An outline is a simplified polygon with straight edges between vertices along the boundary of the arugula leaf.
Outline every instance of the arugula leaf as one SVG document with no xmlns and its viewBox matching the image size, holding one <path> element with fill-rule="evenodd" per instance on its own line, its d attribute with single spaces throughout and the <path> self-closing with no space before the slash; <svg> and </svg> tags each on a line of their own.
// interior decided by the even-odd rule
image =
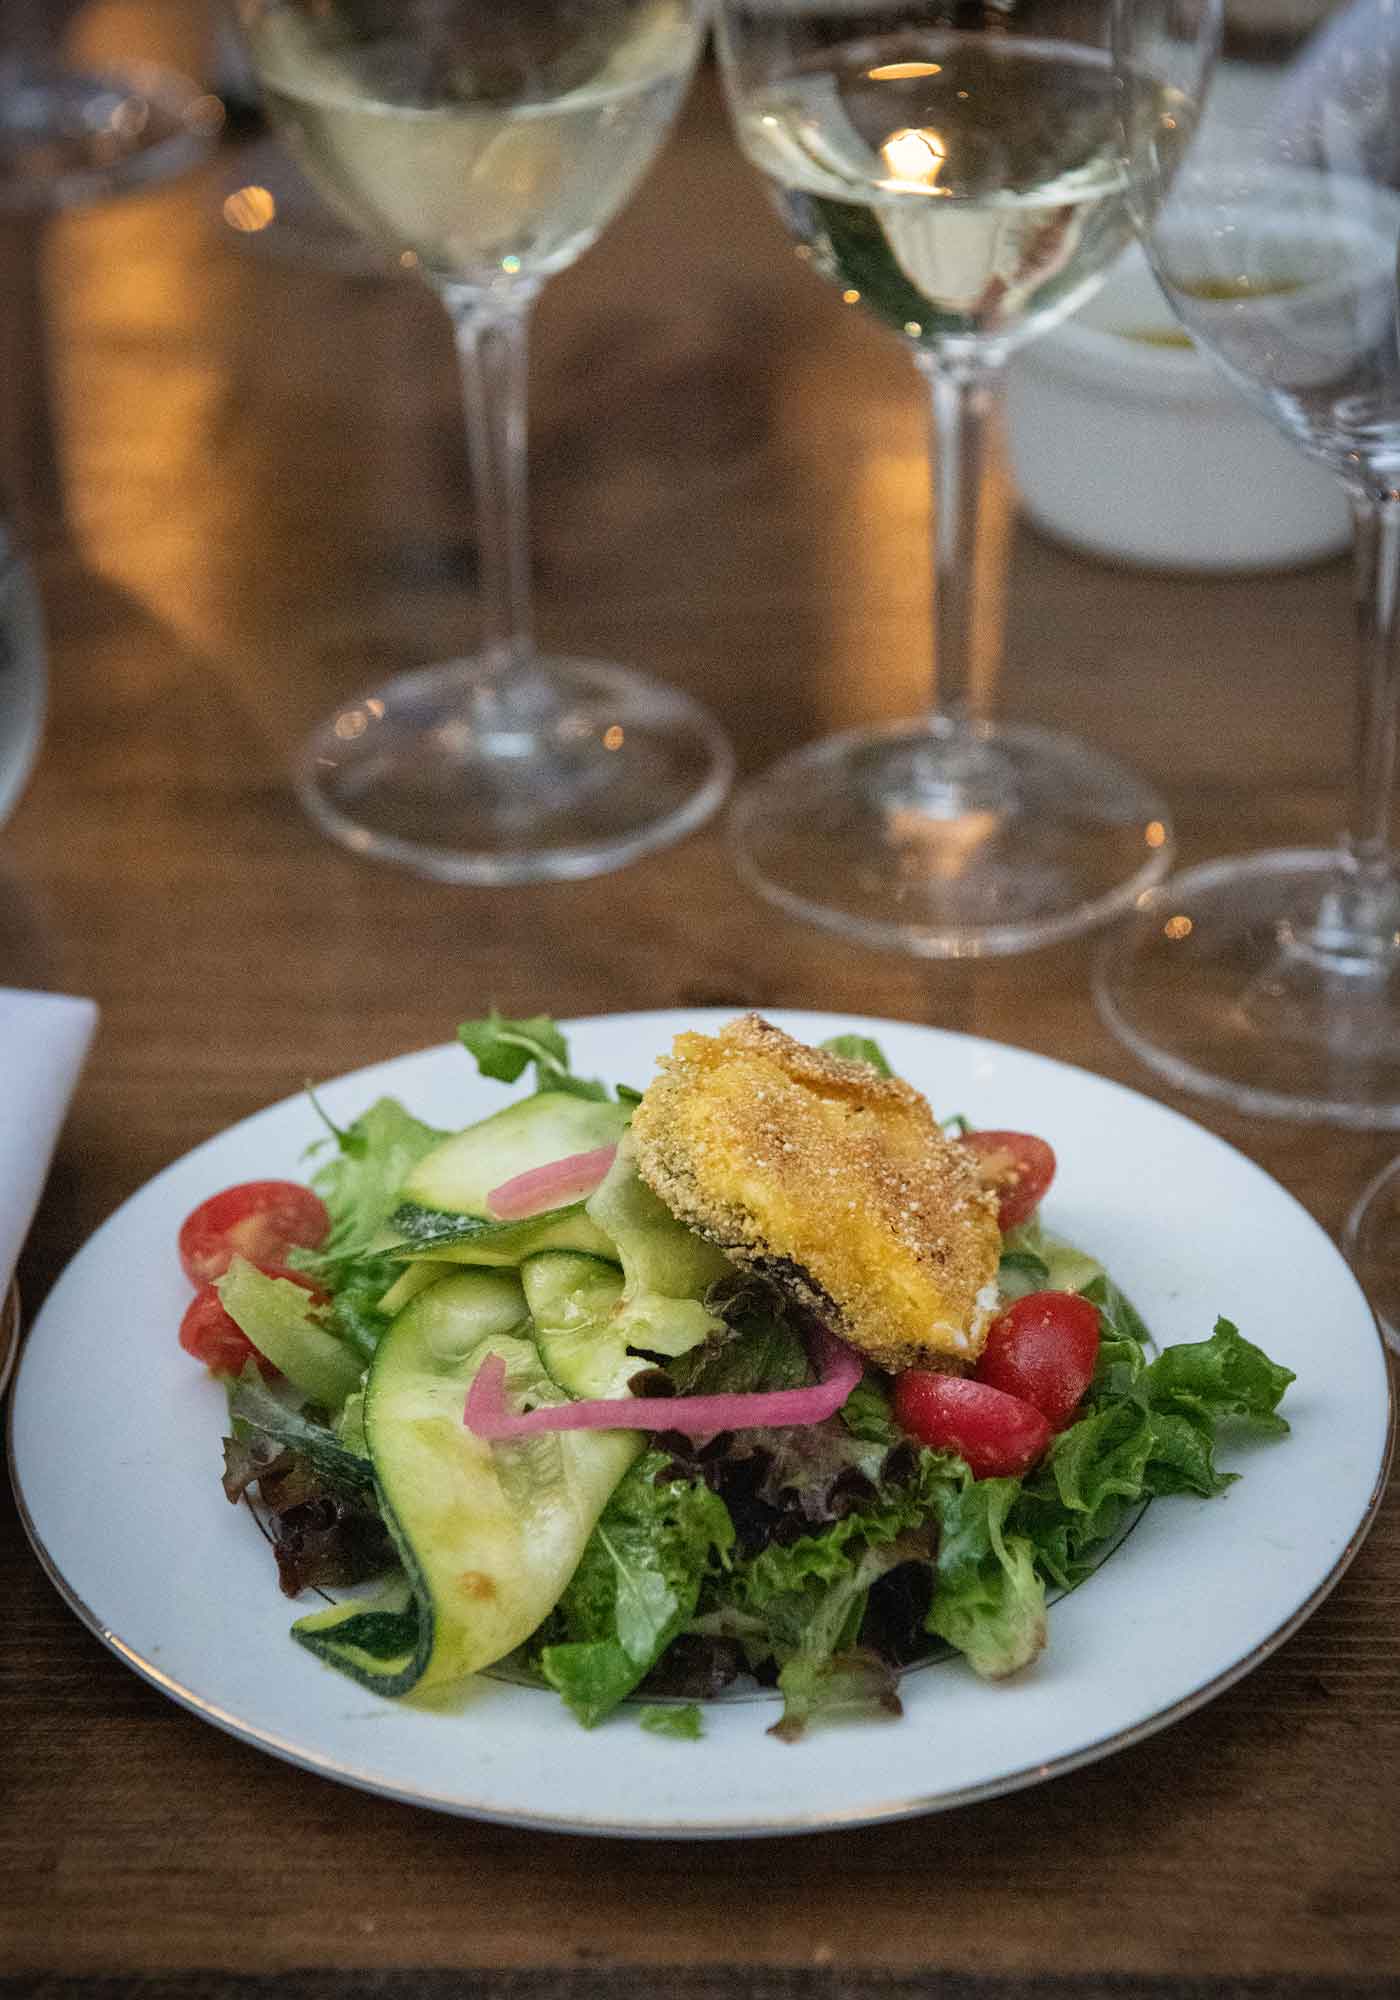
<svg viewBox="0 0 1400 2000">
<path fill-rule="evenodd" d="M 694 1741 L 701 1739 L 704 1733 L 700 1708 L 696 1703 L 683 1705 L 646 1705 L 640 1709 L 638 1719 L 641 1727 L 653 1734 L 678 1740 Z"/>
<path fill-rule="evenodd" d="M 486 1017 L 462 1022 L 457 1035 L 476 1062 L 481 1076 L 508 1083 L 516 1082 L 531 1064 L 535 1065 L 535 1091 L 558 1091 L 597 1101 L 607 1101 L 609 1093 L 603 1082 L 576 1077 L 571 1071 L 566 1039 L 548 1015 L 513 1020 L 492 1009 Z"/>
<path fill-rule="evenodd" d="M 538 1667 L 585 1726 L 594 1726 L 636 1687 L 694 1613 L 703 1576 L 712 1561 L 725 1559 L 733 1540 L 733 1528 L 723 1502 L 701 1482 L 667 1477 L 670 1462 L 665 1454 L 652 1448 L 628 1471 L 603 1512 L 551 1620 L 550 1639 L 540 1650 Z"/>
<path fill-rule="evenodd" d="M 403 1265 L 387 1257 L 368 1257 L 344 1265 L 334 1273 L 335 1290 L 324 1318 L 331 1330 L 366 1360 L 371 1359 L 390 1322 L 388 1316 L 379 1310 L 379 1301 L 403 1271 Z"/>
<path fill-rule="evenodd" d="M 447 1135 L 414 1118 L 396 1099 L 385 1097 L 377 1101 L 346 1130 L 330 1126 L 337 1152 L 311 1179 L 331 1215 L 331 1233 L 318 1251 L 292 1251 L 288 1261 L 309 1273 L 334 1275 L 338 1267 L 370 1253 L 380 1232 L 396 1206 L 399 1190 L 414 1165 Z"/>
<path fill-rule="evenodd" d="M 827 1039 L 820 1046 L 825 1050 L 847 1060 L 863 1063 L 873 1069 L 882 1077 L 892 1077 L 894 1073 L 880 1046 L 874 1039 L 850 1032 Z"/>
</svg>

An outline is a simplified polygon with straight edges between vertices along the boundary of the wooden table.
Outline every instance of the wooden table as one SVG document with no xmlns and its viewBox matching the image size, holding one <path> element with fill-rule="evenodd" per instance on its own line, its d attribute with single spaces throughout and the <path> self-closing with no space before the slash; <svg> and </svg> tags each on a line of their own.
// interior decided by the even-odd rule
<svg viewBox="0 0 1400 2000">
<path fill-rule="evenodd" d="M 410 282 L 353 282 L 237 244 L 219 216 L 234 164 L 231 153 L 172 189 L 71 217 L 47 231 L 42 270 L 62 507 L 34 521 L 52 640 L 53 709 L 41 767 L 0 844 L 0 977 L 95 995 L 104 1019 L 20 1274 L 29 1308 L 110 1209 L 189 1146 L 313 1078 L 443 1038 L 465 1012 L 803 1004 L 915 1020 L 1019 1043 L 1156 1091 L 1093 1013 L 1084 943 L 996 963 L 924 965 L 847 948 L 749 901 L 714 829 L 611 878 L 504 894 L 454 891 L 348 858 L 308 828 L 283 776 L 302 729 L 363 681 L 470 641 L 472 548 L 447 324 Z M 8 1494 L 0 1506 L 5 1739 L 0 1755 L 0 1993 L 591 1996 L 945 1996 L 959 2000 L 1400 1993 L 1400 1506 L 1390 1501 L 1355 1565 L 1306 1628 L 1234 1690 L 1145 1744 L 1037 1790 L 940 1817 L 823 1839 L 659 1846 L 536 1836 L 434 1816 L 323 1783 L 205 1727 L 123 1669 L 63 1608 L 25 1545 Z M 533 379 L 534 505 L 543 636 L 650 667 L 712 703 L 752 772 L 797 739 L 921 704 L 927 644 L 924 410 L 906 359 L 798 265 L 730 144 L 707 79 L 656 175 L 599 247 L 549 289 L 539 312 Z M 1349 740 L 1346 565 L 1263 579 L 1175 580 L 1100 567 L 1019 529 L 1012 545 L 1005 708 L 1091 734 L 1156 777 L 1175 805 L 1187 857 L 1326 838 L 1340 813 Z M 1390 1143 L 1228 1116 L 1184 1106 L 1278 1176 L 1332 1230 Z M 194 61 L 193 24 L 178 8 L 124 8 L 118 22 Z"/>
</svg>

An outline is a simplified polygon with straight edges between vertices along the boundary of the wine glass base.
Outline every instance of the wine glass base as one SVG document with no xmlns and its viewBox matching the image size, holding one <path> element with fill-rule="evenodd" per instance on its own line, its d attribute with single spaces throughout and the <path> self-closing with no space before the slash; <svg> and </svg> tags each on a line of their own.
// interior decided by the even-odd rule
<svg viewBox="0 0 1400 2000">
<path fill-rule="evenodd" d="M 578 659 L 536 660 L 507 711 L 499 698 L 494 662 L 463 660 L 403 674 L 350 702 L 316 728 L 294 774 L 299 801 L 322 830 L 357 855 L 394 863 L 439 881 L 492 886 L 584 878 L 607 872 L 682 838 L 715 812 L 729 790 L 734 762 L 726 738 L 706 711 L 684 694 L 622 668 Z"/>
<path fill-rule="evenodd" d="M 1369 1129 L 1400 1129 L 1400 946 L 1394 933 L 1351 949 L 1321 920 L 1342 864 L 1334 851 L 1277 851 L 1195 867 L 1154 891 L 1123 933 L 1105 941 L 1096 967 L 1095 996 L 1104 1020 L 1140 1059 L 1172 1084 L 1250 1113 Z"/>
<path fill-rule="evenodd" d="M 1400 1158 L 1382 1170 L 1364 1191 L 1348 1219 L 1343 1236 L 1345 1250 L 1376 1313 L 1386 1342 L 1395 1352 L 1400 1353 Z"/>
<path fill-rule="evenodd" d="M 755 892 L 792 915 L 866 944 L 930 959 L 1016 953 L 1077 935 L 1125 909 L 1165 874 L 1173 849 L 1165 803 L 1131 770 L 1071 738 L 1025 725 L 959 724 L 944 720 L 859 729 L 792 753 L 739 796 L 732 815 L 731 836 L 739 872 Z"/>
<path fill-rule="evenodd" d="M 57 64 L 32 64 L 13 59 L 0 63 L 0 215 L 34 213 L 70 207 L 163 181 L 192 167 L 208 150 L 223 118 L 221 105 L 186 77 L 152 64 L 131 63 L 111 71 L 78 72 Z"/>
</svg>

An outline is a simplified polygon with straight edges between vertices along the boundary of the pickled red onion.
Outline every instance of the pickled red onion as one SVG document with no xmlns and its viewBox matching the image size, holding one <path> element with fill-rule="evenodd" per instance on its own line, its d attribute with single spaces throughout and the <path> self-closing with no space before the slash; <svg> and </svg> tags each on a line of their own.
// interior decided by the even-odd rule
<svg viewBox="0 0 1400 2000">
<path fill-rule="evenodd" d="M 704 1437 L 738 1429 L 815 1424 L 837 1412 L 862 1376 L 862 1363 L 853 1350 L 822 1328 L 814 1340 L 814 1356 L 822 1376 L 817 1384 L 799 1389 L 670 1397 L 631 1397 L 585 1400 L 512 1413 L 505 1401 L 506 1366 L 502 1356 L 492 1354 L 483 1361 L 470 1386 L 463 1423 L 474 1435 L 490 1440 L 514 1439 L 542 1432 L 593 1429 L 641 1429 Z"/>
<path fill-rule="evenodd" d="M 566 1205 L 593 1191 L 605 1177 L 616 1154 L 615 1144 L 572 1156 L 521 1173 L 491 1191 L 486 1198 L 487 1212 L 495 1219 L 506 1221 L 521 1220 L 555 1207 Z"/>
</svg>

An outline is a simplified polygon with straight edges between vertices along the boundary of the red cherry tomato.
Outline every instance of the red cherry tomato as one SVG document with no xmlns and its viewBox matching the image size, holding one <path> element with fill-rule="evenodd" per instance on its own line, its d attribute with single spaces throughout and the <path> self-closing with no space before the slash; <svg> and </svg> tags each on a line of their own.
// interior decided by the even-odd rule
<svg viewBox="0 0 1400 2000">
<path fill-rule="evenodd" d="M 1018 1298 L 990 1325 L 975 1379 L 1032 1404 L 1056 1432 L 1067 1427 L 1092 1380 L 1099 1351 L 1100 1315 L 1094 1304 L 1076 1294 L 1043 1290 Z"/>
<path fill-rule="evenodd" d="M 1004 1233 L 1031 1216 L 1052 1181 L 1056 1166 L 1055 1153 L 1047 1142 L 1030 1134 L 1000 1130 L 970 1131 L 961 1140 L 976 1156 L 980 1177 L 999 1197 L 998 1223 Z"/>
<path fill-rule="evenodd" d="M 275 1376 L 278 1371 L 256 1349 L 223 1306 L 216 1288 L 212 1283 L 201 1286 L 184 1314 L 178 1334 L 179 1345 L 217 1375 L 239 1376 L 249 1359 L 256 1360 L 264 1375 Z M 303 1273 L 274 1265 L 261 1267 L 269 1277 L 291 1280 L 310 1293 L 318 1303 L 325 1303 L 328 1296 Z"/>
<path fill-rule="evenodd" d="M 318 1247 L 329 1233 L 330 1219 L 324 1204 L 312 1190 L 295 1182 L 256 1181 L 227 1188 L 197 1206 L 181 1226 L 178 1239 L 179 1258 L 189 1280 L 198 1287 L 222 1275 L 236 1254 L 262 1267 L 283 1262 L 291 1246 Z"/>
<path fill-rule="evenodd" d="M 1042 1457 L 1053 1435 L 1044 1416 L 1028 1402 L 977 1380 L 911 1369 L 899 1377 L 894 1388 L 894 1414 L 903 1427 L 927 1447 L 955 1452 L 967 1462 L 976 1478 L 1022 1475 Z"/>
</svg>

